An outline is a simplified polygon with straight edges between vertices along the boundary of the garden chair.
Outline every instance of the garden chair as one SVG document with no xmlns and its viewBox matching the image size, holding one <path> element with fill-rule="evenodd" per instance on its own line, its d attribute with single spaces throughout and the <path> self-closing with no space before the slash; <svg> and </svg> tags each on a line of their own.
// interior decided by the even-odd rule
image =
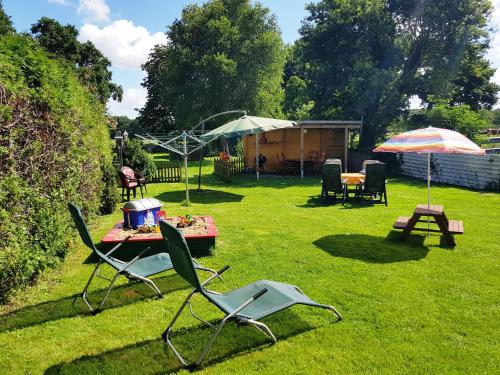
<svg viewBox="0 0 500 375">
<path fill-rule="evenodd" d="M 80 295 L 92 313 L 97 313 L 102 309 L 117 278 L 121 275 L 130 280 L 142 281 L 147 285 L 162 298 L 162 293 L 154 282 L 148 277 L 173 269 L 173 266 L 169 254 L 164 252 L 145 257 L 141 257 L 150 249 L 149 247 L 141 252 L 128 263 L 112 257 L 112 254 L 120 248 L 123 244 L 127 242 L 130 236 L 126 238 L 106 253 L 100 252 L 95 246 L 92 240 L 84 220 L 80 209 L 72 203 L 68 203 L 68 207 L 82 240 L 86 246 L 90 248 L 99 259 L 95 268 L 85 286 L 83 291 Z M 87 291 L 92 281 L 95 276 L 111 281 L 103 299 L 99 304 L 98 308 L 94 308 L 87 299 Z M 104 262 L 112 267 L 116 272 L 111 280 L 99 275 L 99 268 Z M 194 261 L 194 267 L 210 272 L 215 275 L 217 275 L 216 271 L 203 267 Z"/>
<path fill-rule="evenodd" d="M 322 168 L 322 165 L 325 163 L 327 154 L 326 151 L 320 151 L 316 160 L 316 164 L 315 162 L 314 167 L 315 172 L 321 172 Z"/>
<path fill-rule="evenodd" d="M 341 159 L 326 159 L 324 163 L 325 164 L 340 164 L 338 165 L 342 166 L 342 162 Z"/>
<path fill-rule="evenodd" d="M 342 194 L 342 203 L 346 202 L 345 201 L 346 195 L 346 185 L 342 182 L 341 175 L 342 173 L 341 168 L 341 163 L 335 162 L 323 164 L 322 169 L 322 187 L 320 200 L 322 204 L 330 199 L 329 192 L 333 192 L 333 197 L 334 203 L 337 198 L 337 194 Z"/>
<path fill-rule="evenodd" d="M 362 169 L 359 173 L 366 174 L 366 165 L 369 164 L 374 164 L 381 163 L 380 161 L 376 160 L 371 160 L 367 159 L 369 160 L 364 160 L 362 165 Z"/>
<path fill-rule="evenodd" d="M 287 168 L 287 164 L 285 160 L 284 159 L 282 153 L 280 156 L 280 153 L 276 153 L 278 163 L 280 168 L 279 173 L 283 175 L 285 172 Z"/>
<path fill-rule="evenodd" d="M 222 294 L 208 289 L 208 284 L 215 278 L 227 270 L 229 266 L 223 268 L 203 282 L 199 281 L 186 241 L 180 232 L 165 221 L 160 221 L 160 227 L 163 237 L 169 245 L 169 250 L 174 268 L 177 273 L 193 286 L 193 288 L 162 335 L 162 337 L 183 365 L 188 366 L 187 362 L 179 353 L 170 340 L 169 335 L 174 325 L 184 308 L 188 305 L 193 316 L 210 327 L 215 331 L 205 345 L 202 351 L 191 368 L 195 368 L 201 364 L 220 333 L 228 321 L 233 321 L 239 325 L 251 325 L 276 342 L 276 338 L 268 326 L 259 320 L 296 304 L 302 304 L 327 309 L 333 312 L 337 319 L 341 320 L 342 316 L 333 306 L 318 304 L 305 295 L 297 286 L 272 281 L 262 280 Z M 192 312 L 190 300 L 196 292 L 200 294 L 225 314 L 223 318 L 217 326 L 203 320 Z"/>
<path fill-rule="evenodd" d="M 141 198 L 143 198 L 143 193 L 142 188 L 144 187 L 146 194 L 147 192 L 146 181 L 144 177 L 138 173 L 137 173 L 131 168 L 127 166 L 123 166 L 119 172 L 122 188 L 122 193 L 121 195 L 123 200 L 125 193 L 125 189 L 127 192 L 127 201 L 131 200 L 130 199 L 130 192 L 132 189 L 134 198 L 136 197 L 136 188 L 139 187 L 141 194 Z"/>
<path fill-rule="evenodd" d="M 376 199 L 378 198 L 381 204 L 383 198 L 386 207 L 388 203 L 387 201 L 386 182 L 386 164 L 379 162 L 376 163 L 370 163 L 366 164 L 366 168 L 365 179 L 361 186 L 359 194 L 362 205 L 365 201 L 365 197 L 370 197 L 370 200 Z"/>
<path fill-rule="evenodd" d="M 265 163 L 267 162 L 267 158 L 265 155 L 261 154 L 259 154 L 258 159 L 258 171 L 261 173 L 266 173 L 265 168 Z"/>
<path fill-rule="evenodd" d="M 286 174 L 298 175 L 300 171 L 300 163 L 294 160 L 290 160 L 286 158 L 284 153 L 282 151 L 281 154 L 285 169 Z"/>
<path fill-rule="evenodd" d="M 319 152 L 316 150 L 311 150 L 309 154 L 309 157 L 306 163 L 305 164 L 306 173 L 308 173 L 309 174 L 314 172 L 316 163 L 319 155 Z"/>
<path fill-rule="evenodd" d="M 317 159 L 319 155 L 318 151 L 317 150 L 314 150 L 310 151 L 309 155 L 309 159 L 312 163 L 316 163 Z"/>
</svg>

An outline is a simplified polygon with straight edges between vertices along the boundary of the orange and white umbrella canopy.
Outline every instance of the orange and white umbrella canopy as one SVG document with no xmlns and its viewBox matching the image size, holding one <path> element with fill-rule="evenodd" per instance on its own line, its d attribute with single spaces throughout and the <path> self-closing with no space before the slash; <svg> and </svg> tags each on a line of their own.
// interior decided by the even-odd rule
<svg viewBox="0 0 500 375">
<path fill-rule="evenodd" d="M 375 152 L 393 152 L 391 153 L 404 152 L 431 153 L 454 153 L 477 154 L 485 154 L 485 151 L 466 137 L 458 132 L 447 129 L 428 127 L 402 133 L 393 137 L 373 150 Z"/>
<path fill-rule="evenodd" d="M 427 153 L 427 174 L 428 196 L 428 207 L 430 207 L 430 192 L 431 170 L 430 165 L 431 153 L 444 153 L 451 154 L 455 153 L 483 155 L 486 152 L 466 137 L 458 132 L 447 129 L 431 127 L 428 127 L 402 133 L 393 137 L 373 150 L 375 152 L 389 152 L 393 153 L 404 152 Z"/>
</svg>

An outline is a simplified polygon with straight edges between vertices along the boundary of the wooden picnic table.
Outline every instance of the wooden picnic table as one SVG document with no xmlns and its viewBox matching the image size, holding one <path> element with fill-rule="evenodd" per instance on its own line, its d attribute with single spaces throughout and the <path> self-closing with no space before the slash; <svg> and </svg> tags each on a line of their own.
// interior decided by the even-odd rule
<svg viewBox="0 0 500 375">
<path fill-rule="evenodd" d="M 438 232 L 442 233 L 445 241 L 451 246 L 455 246 L 453 234 L 464 234 L 463 221 L 453 220 L 448 220 L 444 212 L 444 207 L 441 205 L 434 205 L 420 204 L 416 206 L 412 217 L 406 217 L 402 216 L 397 219 L 393 226 L 396 229 L 403 229 L 401 240 L 406 240 L 413 231 Z M 421 228 L 416 226 L 418 222 L 437 224 L 440 229 Z M 422 219 L 422 217 L 427 217 L 427 219 Z M 435 220 L 430 220 L 431 217 Z"/>
</svg>

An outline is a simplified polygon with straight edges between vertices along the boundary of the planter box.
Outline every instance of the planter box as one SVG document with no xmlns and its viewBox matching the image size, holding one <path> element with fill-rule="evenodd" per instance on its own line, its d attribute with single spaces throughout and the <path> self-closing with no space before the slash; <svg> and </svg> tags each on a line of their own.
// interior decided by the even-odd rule
<svg viewBox="0 0 500 375">
<path fill-rule="evenodd" d="M 149 233 L 133 235 L 113 256 L 119 259 L 126 260 L 130 260 L 147 247 L 151 247 L 151 250 L 146 253 L 145 256 L 167 251 L 166 246 L 160 233 Z M 209 216 L 194 216 L 193 219 L 202 220 L 206 223 L 206 229 L 205 233 L 195 234 L 185 234 L 184 236 L 193 257 L 211 255 L 215 245 L 215 239 L 218 235 L 218 231 L 215 225 L 213 218 Z M 108 251 L 123 239 L 127 231 L 123 227 L 123 222 L 119 222 L 101 239 L 101 247 L 104 251 Z M 183 232 L 182 227 L 179 231 Z M 167 221 L 172 218 L 166 218 Z"/>
</svg>

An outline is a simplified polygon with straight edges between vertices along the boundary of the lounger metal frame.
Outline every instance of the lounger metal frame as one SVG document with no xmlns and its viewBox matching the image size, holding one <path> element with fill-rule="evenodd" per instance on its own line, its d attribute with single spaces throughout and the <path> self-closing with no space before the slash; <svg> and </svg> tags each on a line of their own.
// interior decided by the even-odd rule
<svg viewBox="0 0 500 375">
<path fill-rule="evenodd" d="M 218 325 L 214 325 L 202 319 L 193 312 L 190 300 L 199 291 L 194 287 L 186 298 L 168 326 L 162 335 L 163 340 L 167 343 L 181 363 L 186 367 L 193 369 L 198 367 L 201 364 L 208 354 L 216 339 L 228 321 L 234 320 L 239 325 L 251 325 L 272 340 L 273 344 L 277 342 L 276 337 L 268 326 L 262 322 L 237 315 L 239 312 L 263 295 L 268 291 L 265 287 L 231 312 L 225 315 L 221 320 Z M 186 306 L 189 305 L 190 313 L 197 319 L 215 331 L 204 346 L 202 351 L 197 358 L 195 362 L 191 365 L 182 357 L 171 341 L 169 336 L 176 321 Z M 224 272 L 230 268 L 226 266 L 200 284 L 204 291 L 200 294 L 210 293 L 220 295 L 220 293 L 203 288 L 207 285 L 216 277 L 220 276 Z M 342 320 L 342 317 L 335 307 L 327 305 L 315 304 L 314 306 L 330 310 L 336 316 L 338 321 Z M 299 288 L 295 288 L 300 292 L 304 294 Z"/>
<path fill-rule="evenodd" d="M 126 237 L 109 251 L 104 254 L 97 250 L 91 238 L 80 210 L 78 207 L 69 202 L 68 207 L 72 215 L 81 238 L 85 245 L 91 249 L 99 258 L 97 263 L 82 292 L 76 295 L 72 302 L 74 303 L 78 297 L 82 297 L 84 302 L 93 314 L 98 313 L 103 307 L 115 282 L 120 275 L 124 276 L 130 281 L 142 281 L 152 289 L 161 299 L 163 295 L 154 281 L 147 277 L 163 272 L 173 270 L 173 265 L 158 272 L 143 276 L 129 271 L 129 268 L 152 248 L 147 247 L 129 262 L 123 261 L 110 256 L 131 238 L 131 236 Z M 91 305 L 87 297 L 88 289 L 92 281 L 96 276 L 109 281 L 110 284 L 106 291 L 105 295 L 96 309 Z M 100 267 L 104 262 L 117 271 L 110 279 L 99 274 Z M 198 262 L 191 258 L 191 260 L 196 269 L 204 270 L 213 274 L 213 276 L 218 276 L 215 270 L 201 266 Z"/>
</svg>

